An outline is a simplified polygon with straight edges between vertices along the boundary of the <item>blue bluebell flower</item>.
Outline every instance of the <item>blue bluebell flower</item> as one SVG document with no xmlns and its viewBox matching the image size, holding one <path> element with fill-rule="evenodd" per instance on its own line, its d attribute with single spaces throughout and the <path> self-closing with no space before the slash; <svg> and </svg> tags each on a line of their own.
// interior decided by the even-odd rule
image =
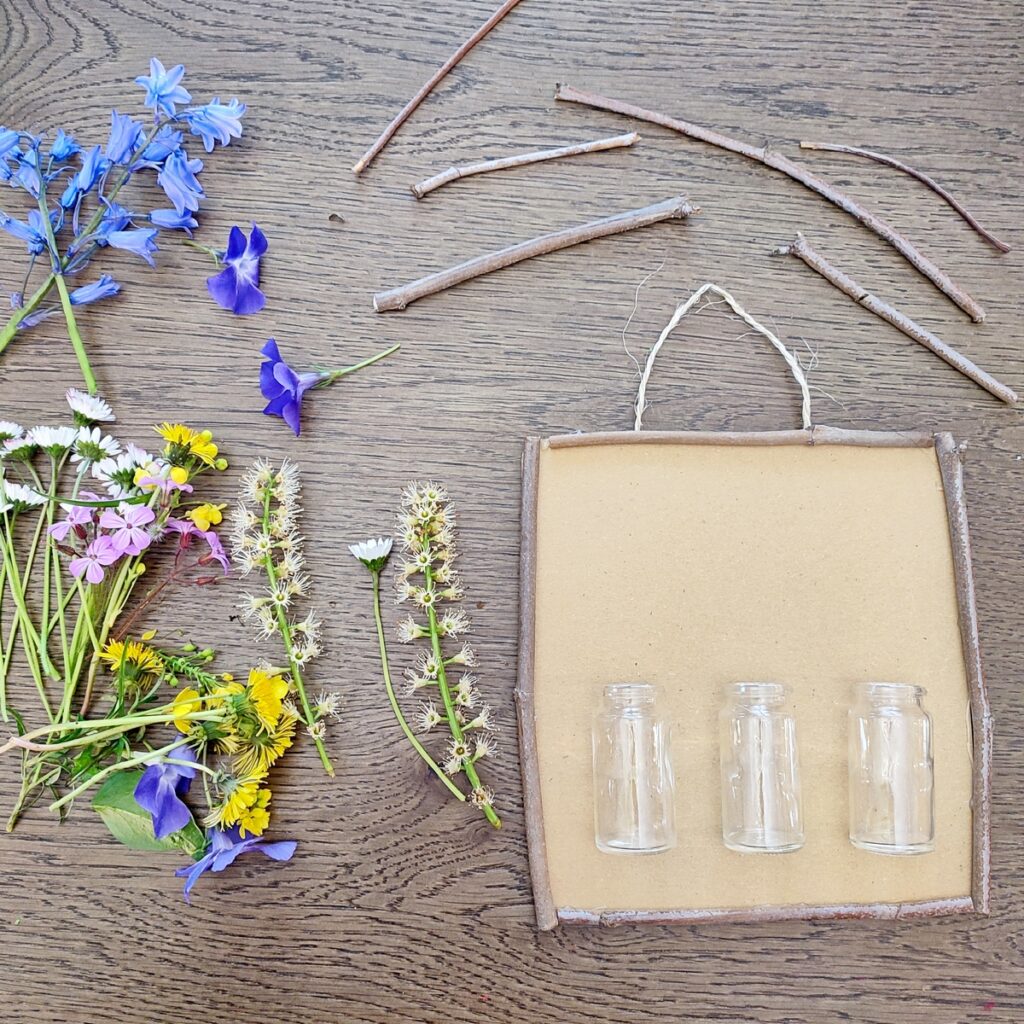
<svg viewBox="0 0 1024 1024">
<path fill-rule="evenodd" d="M 135 83 L 145 88 L 146 92 L 144 103 L 147 107 L 153 108 L 155 113 L 161 112 L 170 117 L 175 117 L 177 103 L 185 104 L 191 100 L 191 96 L 186 89 L 179 84 L 184 74 L 184 66 L 179 64 L 169 70 L 165 69 L 161 61 L 154 57 L 150 62 L 150 75 L 136 77 Z"/>
<path fill-rule="evenodd" d="M 200 202 L 206 196 L 196 176 L 204 167 L 201 159 L 189 159 L 185 150 L 181 148 L 169 154 L 158 173 L 157 181 L 178 213 L 199 210 Z"/>
<path fill-rule="evenodd" d="M 229 830 L 208 829 L 207 833 L 210 843 L 208 852 L 199 861 L 176 870 L 177 877 L 185 877 L 184 895 L 186 902 L 190 902 L 190 893 L 197 880 L 207 871 L 220 872 L 232 864 L 237 857 L 249 851 L 257 850 L 275 861 L 289 861 L 294 853 L 298 843 L 292 840 L 269 842 L 257 837 L 240 839 L 240 829 L 236 826 Z"/>
<path fill-rule="evenodd" d="M 192 229 L 198 228 L 198 222 L 189 212 L 179 213 L 173 209 L 162 209 L 153 211 L 149 215 L 148 220 L 159 228 L 167 230 L 179 229 L 184 231 L 192 238 Z"/>
<path fill-rule="evenodd" d="M 105 207 L 102 217 L 93 237 L 100 244 L 104 244 L 105 237 L 114 232 L 126 230 L 131 225 L 131 213 L 126 208 L 115 202 L 105 203 Z"/>
<path fill-rule="evenodd" d="M 39 198 L 42 177 L 39 162 L 39 153 L 37 148 L 31 146 L 29 149 L 16 155 L 15 166 L 11 180 L 13 185 L 22 187 L 35 199 Z"/>
<path fill-rule="evenodd" d="M 26 243 L 29 254 L 37 255 L 43 252 L 47 247 L 47 239 L 45 229 L 45 224 L 40 210 L 30 210 L 27 224 L 0 212 L 0 228 Z"/>
<path fill-rule="evenodd" d="M 55 139 L 50 148 L 50 155 L 56 162 L 61 163 L 66 161 L 75 154 L 81 152 L 81 148 L 77 143 L 73 137 L 65 133 L 63 129 L 58 129 Z M 0 144 L 0 151 L 2 151 L 2 144 Z"/>
<path fill-rule="evenodd" d="M 135 253 L 144 259 L 152 266 L 156 266 L 151 254 L 158 250 L 155 240 L 158 233 L 156 229 L 135 228 L 125 230 L 111 231 L 103 236 L 103 243 L 121 249 Z"/>
<path fill-rule="evenodd" d="M 224 146 L 228 145 L 231 139 L 241 137 L 242 133 L 241 119 L 247 108 L 234 97 L 228 104 L 222 104 L 217 96 L 210 103 L 184 111 L 182 117 L 188 125 L 192 134 L 201 137 L 206 152 L 212 152 L 217 141 Z"/>
<path fill-rule="evenodd" d="M 117 295 L 120 291 L 120 285 L 110 275 L 102 274 L 97 282 L 76 288 L 70 292 L 70 300 L 73 305 L 85 305 Z"/>
<path fill-rule="evenodd" d="M 225 269 L 207 279 L 209 293 L 219 305 L 239 315 L 255 314 L 265 306 L 265 296 L 258 286 L 260 277 L 260 261 L 268 247 L 267 238 L 254 223 L 248 241 L 241 229 L 235 225 L 230 231 L 227 249 L 221 261 Z"/>
<path fill-rule="evenodd" d="M 139 806 L 150 813 L 156 838 L 161 839 L 185 827 L 192 819 L 191 812 L 181 798 L 188 790 L 196 774 L 196 768 L 183 764 L 169 764 L 162 759 L 148 763 L 134 791 L 134 797 Z M 175 760 L 196 762 L 194 753 L 185 743 L 171 750 L 171 755 Z"/>
<path fill-rule="evenodd" d="M 66 209 L 73 207 L 80 197 L 92 190 L 102 176 L 110 166 L 109 162 L 103 154 L 100 146 L 96 145 L 82 153 L 80 167 L 77 173 L 69 182 L 60 200 L 60 205 Z"/>
<path fill-rule="evenodd" d="M 111 130 L 106 147 L 106 156 L 114 164 L 127 164 L 136 148 L 140 143 L 143 131 L 142 124 L 134 120 L 130 116 L 121 114 L 114 109 L 111 113 Z"/>
<path fill-rule="evenodd" d="M 159 167 L 168 156 L 180 147 L 184 137 L 183 132 L 175 129 L 169 124 L 164 124 L 157 132 L 144 149 L 139 161 L 133 166 L 133 170 L 142 166 Z"/>
<path fill-rule="evenodd" d="M 20 138 L 20 134 L 16 131 L 4 127 L 0 124 L 0 160 L 6 159 L 13 155 L 14 150 L 18 149 Z"/>
</svg>

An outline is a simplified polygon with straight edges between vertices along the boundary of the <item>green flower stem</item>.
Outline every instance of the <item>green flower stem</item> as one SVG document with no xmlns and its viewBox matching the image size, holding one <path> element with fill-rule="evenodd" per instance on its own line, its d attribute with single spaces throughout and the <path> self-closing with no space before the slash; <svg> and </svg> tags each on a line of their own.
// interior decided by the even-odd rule
<svg viewBox="0 0 1024 1024">
<path fill-rule="evenodd" d="M 66 321 L 70 340 L 81 370 L 89 394 L 94 395 L 99 389 L 89 361 L 85 346 L 80 334 L 64 276 L 62 273 L 55 276 L 62 307 Z"/>
<path fill-rule="evenodd" d="M 56 283 L 56 275 L 51 273 L 37 290 L 22 307 L 15 311 L 0 332 L 0 353 L 3 352 L 16 335 L 21 322 L 33 312 L 47 296 Z"/>
<path fill-rule="evenodd" d="M 395 344 L 389 348 L 352 366 L 346 368 L 330 371 L 323 377 L 321 381 L 313 385 L 314 389 L 328 386 L 338 379 L 371 365 L 387 357 L 400 349 L 400 344 Z"/>
<path fill-rule="evenodd" d="M 186 238 L 182 240 L 182 244 L 195 250 L 210 256 L 218 266 L 221 264 L 221 253 L 216 249 L 198 242 L 192 239 Z"/>
<path fill-rule="evenodd" d="M 315 720 L 307 695 L 299 666 L 294 656 L 291 629 L 285 609 L 275 605 L 280 630 L 283 638 L 292 678 L 299 696 L 305 717 L 307 728 L 311 729 Z M 313 735 L 312 737 L 328 776 L 334 776 L 335 772 L 320 737 Z M 264 567 L 272 589 L 277 587 L 277 579 L 272 554 L 267 554 L 264 560 Z M 269 534 L 269 519 L 271 494 L 268 486 L 264 500 L 264 506 L 262 523 L 264 532 Z"/>
<path fill-rule="evenodd" d="M 54 811 L 69 803 L 83 792 L 116 772 L 134 767 L 148 760 L 167 754 L 181 743 L 181 739 L 177 739 L 168 745 L 153 751 L 145 750 L 137 753 L 131 757 L 113 764 L 93 775 L 83 783 L 49 805 L 49 810 Z"/>
<path fill-rule="evenodd" d="M 106 644 L 110 631 L 124 607 L 139 575 L 135 569 L 140 558 L 136 556 L 124 560 L 115 579 L 107 600 L 105 613 L 97 635 L 90 616 L 90 634 L 94 647 L 87 674 L 86 688 L 79 712 L 84 715 L 87 711 L 90 704 L 96 677 L 100 663 L 100 655 Z"/>
<path fill-rule="evenodd" d="M 413 733 L 402 712 L 394 691 L 390 670 L 385 637 L 381 614 L 380 593 L 380 571 L 372 571 L 374 612 L 383 674 L 388 697 L 395 716 L 406 737 L 420 756 L 437 776 L 460 801 L 465 801 L 465 796 L 442 769 L 431 757 Z"/>
<path fill-rule="evenodd" d="M 456 715 L 445 672 L 444 659 L 440 641 L 440 632 L 435 609 L 432 604 L 427 610 L 432 650 L 438 666 L 437 681 L 449 726 L 455 740 L 461 742 L 464 738 L 464 733 Z M 470 785 L 475 789 L 482 788 L 479 776 L 471 759 L 466 758 L 462 764 Z M 492 806 L 483 806 L 483 812 L 490 823 L 496 828 L 501 828 L 501 821 Z M 427 567 L 424 572 L 426 590 L 436 593 L 431 569 Z"/>
</svg>

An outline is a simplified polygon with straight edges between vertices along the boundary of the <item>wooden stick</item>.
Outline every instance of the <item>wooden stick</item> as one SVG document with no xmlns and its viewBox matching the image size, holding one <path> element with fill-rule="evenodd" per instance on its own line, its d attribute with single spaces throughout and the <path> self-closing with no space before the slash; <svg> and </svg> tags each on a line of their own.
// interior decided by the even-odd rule
<svg viewBox="0 0 1024 1024">
<path fill-rule="evenodd" d="M 640 137 L 636 131 L 621 135 L 552 149 L 530 152 L 504 158 L 485 161 L 460 167 L 453 167 L 409 187 L 418 199 L 452 181 L 474 175 L 558 158 L 603 151 L 615 148 L 632 146 Z"/>
<path fill-rule="evenodd" d="M 860 156 L 897 169 L 921 182 L 938 195 L 961 216 L 963 220 L 994 247 L 1004 253 L 1009 252 L 1011 247 L 983 227 L 964 206 L 933 178 L 895 158 L 879 152 L 848 145 L 800 141 L 800 149 L 827 151 Z"/>
<path fill-rule="evenodd" d="M 851 215 L 895 248 L 913 266 L 976 322 L 984 321 L 985 313 L 981 306 L 892 226 L 828 182 L 787 158 L 764 147 L 756 147 L 709 129 L 621 101 L 581 91 L 560 83 L 556 88 L 555 98 L 617 113 L 658 124 L 717 147 L 734 152 L 779 171 L 825 198 Z"/>
<path fill-rule="evenodd" d="M 353 167 L 353 172 L 357 175 L 361 174 L 383 149 L 404 122 L 445 76 L 518 4 L 521 0 L 504 0 L 500 7 L 464 42 L 415 94 L 394 118 L 372 145 Z"/>
<path fill-rule="evenodd" d="M 409 284 L 375 294 L 373 301 L 376 312 L 400 310 L 416 300 L 452 287 L 460 283 L 536 256 L 552 252 L 594 239 L 646 226 L 668 219 L 680 219 L 699 212 L 683 195 L 666 201 L 544 235 L 471 259 L 449 269 L 426 276 Z"/>
<path fill-rule="evenodd" d="M 870 293 L 849 276 L 838 270 L 809 246 L 802 234 L 798 233 L 794 242 L 790 245 L 774 250 L 773 255 L 794 255 L 839 290 L 937 355 L 964 375 L 995 396 L 1008 404 L 1015 404 L 1018 400 L 1017 394 L 943 341 L 898 310 Z"/>
</svg>

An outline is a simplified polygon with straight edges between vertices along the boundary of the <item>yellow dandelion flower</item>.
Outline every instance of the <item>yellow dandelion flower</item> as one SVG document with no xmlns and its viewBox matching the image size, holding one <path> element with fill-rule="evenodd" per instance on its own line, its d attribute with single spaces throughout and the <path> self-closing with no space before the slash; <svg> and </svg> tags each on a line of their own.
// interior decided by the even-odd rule
<svg viewBox="0 0 1024 1024">
<path fill-rule="evenodd" d="M 259 798 L 259 778 L 248 776 L 226 778 L 222 784 L 221 800 L 204 820 L 206 825 L 226 828 L 236 824 L 249 808 L 256 804 Z"/>
<path fill-rule="evenodd" d="M 271 793 L 269 789 L 259 789 L 255 802 L 246 808 L 238 817 L 239 832 L 240 838 L 245 838 L 247 833 L 256 836 L 261 835 L 269 824 L 270 819 L 269 808 Z"/>
<path fill-rule="evenodd" d="M 142 643 L 135 641 L 126 642 L 115 640 L 107 643 L 98 657 L 106 663 L 111 672 L 116 674 L 123 673 L 125 678 L 136 680 L 144 676 L 156 676 L 162 673 L 164 666 L 162 659 L 153 649 Z"/>
<path fill-rule="evenodd" d="M 275 727 L 267 732 L 258 734 L 246 743 L 234 763 L 237 771 L 243 775 L 266 775 L 271 767 L 293 743 L 298 717 L 296 711 L 285 709 Z"/>
<path fill-rule="evenodd" d="M 205 503 L 186 513 L 186 518 L 192 521 L 197 528 L 202 531 L 209 531 L 211 526 L 218 525 L 223 521 L 222 510 L 226 507 L 225 503 L 217 505 Z"/>
<path fill-rule="evenodd" d="M 247 689 L 250 701 L 263 727 L 269 731 L 275 727 L 282 714 L 283 700 L 288 692 L 288 682 L 279 675 L 272 675 L 259 667 L 250 670 Z"/>
</svg>

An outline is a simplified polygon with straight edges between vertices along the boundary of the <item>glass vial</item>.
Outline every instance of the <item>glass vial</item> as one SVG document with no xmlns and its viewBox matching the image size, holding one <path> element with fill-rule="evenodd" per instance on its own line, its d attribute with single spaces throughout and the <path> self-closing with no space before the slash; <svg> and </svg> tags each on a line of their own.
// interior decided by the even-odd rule
<svg viewBox="0 0 1024 1024">
<path fill-rule="evenodd" d="M 857 684 L 849 712 L 849 834 L 852 845 L 876 853 L 899 855 L 926 853 L 934 848 L 932 720 L 922 703 L 926 690 L 916 685 L 885 682 Z"/>
<path fill-rule="evenodd" d="M 596 845 L 602 852 L 648 854 L 670 850 L 676 843 L 674 812 L 674 781 L 670 748 L 670 723 L 658 713 L 658 687 L 645 683 L 619 683 L 604 687 L 602 701 L 595 715 L 592 731 Z"/>
<path fill-rule="evenodd" d="M 783 684 L 766 682 L 739 682 L 726 687 L 720 715 L 720 750 L 723 842 L 728 848 L 740 852 L 791 852 L 803 846 L 804 840 L 795 720 L 786 707 L 786 689 Z"/>
</svg>

